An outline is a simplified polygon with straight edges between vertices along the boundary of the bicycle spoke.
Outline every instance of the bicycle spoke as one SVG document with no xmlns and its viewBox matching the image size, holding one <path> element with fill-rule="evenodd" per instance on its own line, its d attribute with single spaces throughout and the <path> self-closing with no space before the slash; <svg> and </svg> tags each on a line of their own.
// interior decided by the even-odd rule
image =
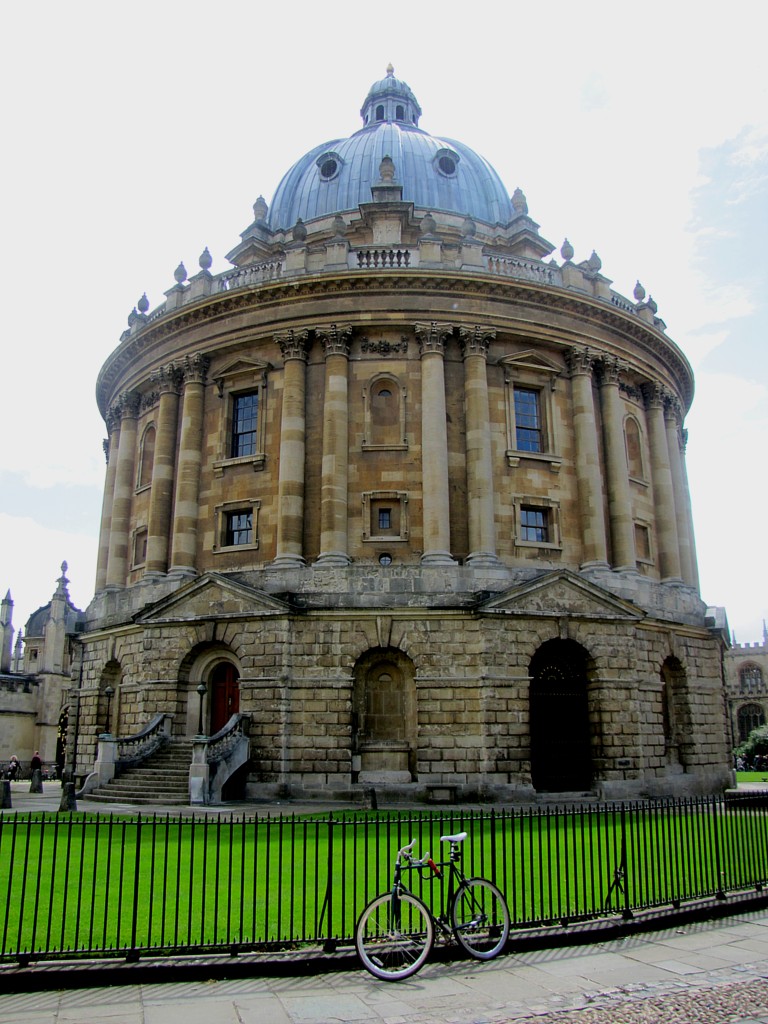
<svg viewBox="0 0 768 1024">
<path fill-rule="evenodd" d="M 374 976 L 383 980 L 400 980 L 410 976 L 420 969 L 428 956 L 434 942 L 434 931 L 428 910 L 421 901 L 407 894 L 395 899 L 388 892 L 376 898 L 366 907 L 357 924 L 355 939 L 358 954 L 363 964 Z"/>
<path fill-rule="evenodd" d="M 491 883 L 483 878 L 467 879 L 458 890 L 452 908 L 452 920 L 454 933 L 458 941 L 469 954 L 478 959 L 486 960 L 497 956 L 504 948 L 508 937 L 510 924 L 509 912 L 501 892 Z"/>
</svg>

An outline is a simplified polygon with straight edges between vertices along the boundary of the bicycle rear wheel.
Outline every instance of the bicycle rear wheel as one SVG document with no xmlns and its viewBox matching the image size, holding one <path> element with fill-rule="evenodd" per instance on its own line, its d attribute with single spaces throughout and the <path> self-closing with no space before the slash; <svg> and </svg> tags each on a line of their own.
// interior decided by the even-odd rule
<svg viewBox="0 0 768 1024">
<path fill-rule="evenodd" d="M 488 960 L 498 955 L 505 947 L 510 929 L 510 916 L 504 897 L 494 884 L 482 878 L 472 878 L 464 881 L 457 891 L 452 908 L 452 927 L 457 940 L 469 955 L 481 960 Z"/>
<path fill-rule="evenodd" d="M 355 945 L 360 960 L 370 973 L 381 980 L 392 981 L 402 980 L 416 973 L 426 961 L 434 942 L 434 930 L 430 913 L 422 902 L 410 894 L 395 897 L 390 893 L 385 893 L 371 901 L 360 916 L 355 930 Z"/>
</svg>

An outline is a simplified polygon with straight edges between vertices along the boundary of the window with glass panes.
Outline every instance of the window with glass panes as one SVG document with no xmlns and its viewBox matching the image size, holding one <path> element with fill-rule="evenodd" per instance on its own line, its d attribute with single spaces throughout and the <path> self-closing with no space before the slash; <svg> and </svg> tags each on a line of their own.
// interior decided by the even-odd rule
<svg viewBox="0 0 768 1024">
<path fill-rule="evenodd" d="M 237 511 L 226 514 L 225 546 L 235 546 L 253 543 L 252 511 Z"/>
<path fill-rule="evenodd" d="M 233 406 L 231 457 L 235 458 L 256 454 L 257 421 L 258 405 L 258 392 L 235 396 Z"/>
<path fill-rule="evenodd" d="M 520 525 L 521 540 L 526 541 L 547 543 L 549 539 L 548 516 L 546 509 L 523 506 L 520 511 L 521 520 Z"/>
<path fill-rule="evenodd" d="M 539 452 L 543 451 L 543 436 L 540 409 L 540 396 L 538 390 L 515 386 L 514 391 L 514 401 L 517 450 L 522 451 Z"/>
</svg>

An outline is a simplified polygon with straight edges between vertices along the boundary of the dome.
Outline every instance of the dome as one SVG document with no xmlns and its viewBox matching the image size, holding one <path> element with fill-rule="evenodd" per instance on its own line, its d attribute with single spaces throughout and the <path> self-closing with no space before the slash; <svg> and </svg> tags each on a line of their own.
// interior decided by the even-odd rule
<svg viewBox="0 0 768 1024">
<path fill-rule="evenodd" d="M 289 230 L 300 219 L 305 222 L 351 210 L 371 201 L 371 189 L 379 180 L 379 168 L 383 158 L 388 155 L 394 163 L 396 183 L 402 186 L 402 201 L 413 203 L 416 208 L 468 216 L 487 224 L 508 223 L 512 218 L 513 212 L 508 192 L 495 170 L 484 158 L 457 140 L 432 136 L 418 127 L 421 108 L 409 86 L 395 76 L 390 64 L 386 77 L 372 85 L 361 109 L 363 127 L 349 138 L 332 140 L 315 147 L 294 164 L 278 185 L 266 221 L 271 230 Z"/>
</svg>

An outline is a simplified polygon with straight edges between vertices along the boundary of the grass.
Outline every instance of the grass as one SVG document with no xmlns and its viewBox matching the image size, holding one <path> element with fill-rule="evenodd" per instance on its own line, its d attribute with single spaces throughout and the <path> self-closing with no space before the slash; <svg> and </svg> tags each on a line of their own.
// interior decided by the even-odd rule
<svg viewBox="0 0 768 1024">
<path fill-rule="evenodd" d="M 742 783 L 765 783 L 768 788 L 768 772 L 740 771 L 736 773 L 736 778 L 737 784 Z"/>
<path fill-rule="evenodd" d="M 415 852 L 443 860 L 448 852 L 439 835 L 466 829 L 470 834 L 463 848 L 465 873 L 494 878 L 507 897 L 514 924 L 520 927 L 668 903 L 765 881 L 766 821 L 761 812 L 721 813 L 713 803 L 703 803 L 639 805 L 627 810 L 589 808 L 567 812 L 533 810 L 515 815 L 358 813 L 336 818 L 267 818 L 239 821 L 222 818 L 92 818 L 84 815 L 0 816 L 0 899 L 5 898 L 5 916 L 0 910 L 0 959 L 23 953 L 167 951 L 348 939 L 367 900 L 389 887 L 395 852 L 415 837 Z M 439 912 L 443 888 L 427 873 L 410 872 L 407 884 Z"/>
</svg>

